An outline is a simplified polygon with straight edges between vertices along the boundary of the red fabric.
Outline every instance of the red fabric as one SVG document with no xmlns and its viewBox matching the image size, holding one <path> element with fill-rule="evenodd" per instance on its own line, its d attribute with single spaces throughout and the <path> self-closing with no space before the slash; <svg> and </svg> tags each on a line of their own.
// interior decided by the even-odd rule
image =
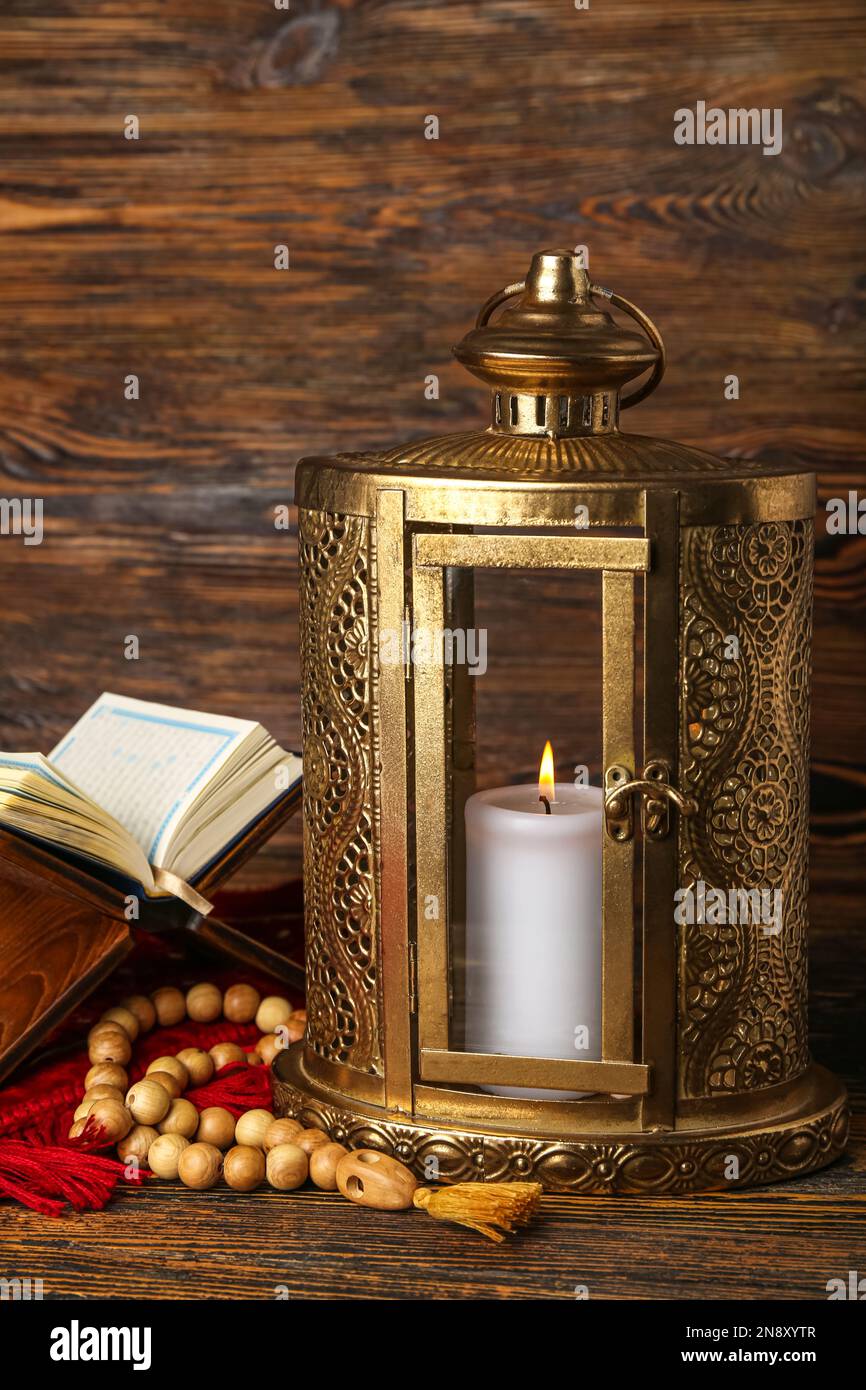
<svg viewBox="0 0 866 1390">
<path fill-rule="evenodd" d="M 101 1208 L 107 1203 L 118 1181 L 140 1182 L 145 1175 L 126 1170 L 122 1161 L 77 1151 L 69 1145 L 51 1146 L 9 1139 L 0 1141 L 0 1195 L 17 1200 L 43 1215 L 54 1217 L 61 1216 L 68 1202 L 76 1211 Z"/>
<path fill-rule="evenodd" d="M 205 1085 L 187 1091 L 185 1095 L 200 1111 L 209 1107 L 221 1107 L 228 1110 L 237 1118 L 247 1110 L 259 1108 L 271 1109 L 273 1098 L 272 1074 L 269 1066 L 258 1066 L 239 1063 L 230 1063 L 224 1067 Z"/>
<path fill-rule="evenodd" d="M 237 982 L 251 983 L 263 993 L 285 994 L 297 1008 L 303 1005 L 303 995 L 268 977 L 219 960 L 213 964 L 187 960 L 178 949 L 183 938 L 154 936 L 138 931 L 134 951 L 105 984 L 50 1037 L 39 1053 L 0 1090 L 0 1195 L 15 1199 L 48 1216 L 60 1216 L 67 1203 L 77 1210 L 104 1207 L 119 1181 L 141 1181 L 148 1174 L 135 1175 L 118 1159 L 95 1155 L 91 1149 L 107 1147 L 92 1130 L 74 1142 L 67 1139 L 73 1114 L 82 1097 L 89 1064 L 85 1034 L 102 1013 L 126 995 L 149 992 L 164 984 L 185 989 L 204 978 L 224 989 Z M 209 1048 L 218 1042 L 231 1041 L 251 1052 L 261 1035 L 254 1024 L 234 1024 L 222 1019 L 206 1025 L 187 1020 L 173 1028 L 158 1028 L 136 1040 L 128 1071 L 131 1084 L 144 1074 L 149 1063 L 160 1055 L 173 1055 L 187 1047 Z M 250 917 L 262 925 L 259 936 L 278 950 L 289 932 L 298 933 L 298 884 L 292 883 L 278 891 L 221 895 L 220 914 L 247 929 Z M 269 1067 L 228 1064 L 206 1084 L 184 1093 L 201 1110 L 218 1104 L 237 1116 L 249 1108 L 271 1108 L 272 1092 Z M 290 909 L 279 912 L 280 901 Z"/>
</svg>

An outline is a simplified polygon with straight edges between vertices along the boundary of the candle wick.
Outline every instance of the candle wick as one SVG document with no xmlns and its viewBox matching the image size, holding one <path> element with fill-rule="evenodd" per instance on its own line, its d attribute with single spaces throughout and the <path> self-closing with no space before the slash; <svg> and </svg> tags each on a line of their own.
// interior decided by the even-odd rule
<svg viewBox="0 0 866 1390">
<path fill-rule="evenodd" d="M 550 802 L 548 798 L 544 795 L 540 795 L 539 800 L 544 804 L 545 808 L 545 813 L 548 815 L 552 814 Z"/>
</svg>

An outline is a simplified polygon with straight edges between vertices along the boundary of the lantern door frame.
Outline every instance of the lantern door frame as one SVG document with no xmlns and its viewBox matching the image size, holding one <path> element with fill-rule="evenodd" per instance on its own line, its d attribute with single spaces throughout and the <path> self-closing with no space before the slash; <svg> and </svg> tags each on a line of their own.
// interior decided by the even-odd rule
<svg viewBox="0 0 866 1390">
<path fill-rule="evenodd" d="M 449 907 L 453 900 L 446 874 L 445 851 L 456 842 L 448 818 L 462 814 L 462 799 L 456 809 L 449 802 L 450 757 L 447 670 L 440 654 L 432 661 L 415 661 L 404 675 L 411 678 L 414 731 L 407 771 L 414 779 L 415 845 L 414 939 L 407 941 L 409 1009 L 415 1015 L 411 1052 L 412 1111 L 418 1114 L 478 1108 L 479 1094 L 458 1089 L 470 1085 L 528 1086 L 593 1092 L 579 1102 L 483 1096 L 489 1119 L 536 1131 L 545 1113 L 581 1133 L 620 1125 L 663 1130 L 673 1126 L 675 997 L 663 975 L 674 968 L 672 904 L 675 885 L 675 834 L 645 842 L 644 871 L 642 1038 L 634 1042 L 634 839 L 603 834 L 602 1061 L 546 1059 L 465 1052 L 449 1046 Z M 411 629 L 438 632 L 454 624 L 449 577 L 483 568 L 594 570 L 602 575 L 602 753 L 604 769 L 618 768 L 629 778 L 642 775 L 635 763 L 635 576 L 645 576 L 644 607 L 643 762 L 661 762 L 673 772 L 676 746 L 676 634 L 670 618 L 676 591 L 677 515 L 675 494 L 635 490 L 633 516 L 642 522 L 643 535 L 562 535 L 425 529 L 422 522 L 405 538 L 411 559 L 405 615 Z M 426 903 L 442 904 L 438 919 L 428 920 Z M 592 503 L 591 489 L 581 488 L 573 500 Z"/>
</svg>

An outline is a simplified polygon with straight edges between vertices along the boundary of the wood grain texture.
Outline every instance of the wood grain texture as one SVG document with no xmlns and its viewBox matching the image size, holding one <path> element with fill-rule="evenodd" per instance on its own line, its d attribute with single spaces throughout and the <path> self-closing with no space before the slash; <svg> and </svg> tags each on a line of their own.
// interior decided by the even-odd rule
<svg viewBox="0 0 866 1390">
<path fill-rule="evenodd" d="M 5 1202 L 0 1213 L 0 1273 L 44 1279 L 46 1298 L 273 1298 L 279 1285 L 293 1298 L 462 1299 L 572 1299 L 577 1285 L 587 1285 L 591 1299 L 826 1299 L 826 1280 L 866 1269 L 866 1085 L 862 1065 L 861 999 L 866 985 L 862 956 L 852 961 L 846 925 L 839 920 L 816 940 L 813 956 L 813 1043 L 816 1057 L 847 1080 L 856 1109 L 848 1155 L 832 1167 L 793 1182 L 738 1193 L 671 1198 L 545 1196 L 539 1219 L 499 1248 L 471 1232 L 438 1223 L 420 1212 L 381 1214 L 353 1206 L 340 1197 L 305 1188 L 285 1195 L 266 1190 L 243 1196 L 220 1187 L 203 1194 L 156 1182 L 143 1191 L 122 1192 L 105 1211 L 52 1221 Z"/>
<path fill-rule="evenodd" d="M 0 882 L 0 940 L 2 944 L 2 981 L 0 985 L 0 1079 L 5 1077 L 37 1047 L 54 1026 L 65 1018 L 121 961 L 132 945 L 127 924 L 88 909 L 53 890 L 35 885 L 25 895 L 6 882 Z"/>
<path fill-rule="evenodd" d="M 273 529 L 274 506 L 290 501 L 295 458 L 468 427 L 484 419 L 485 398 L 448 355 L 488 293 L 523 274 L 532 250 L 545 245 L 588 245 L 594 275 L 640 303 L 661 325 L 670 352 L 666 384 L 627 424 L 736 456 L 803 461 L 818 469 L 821 501 L 864 485 L 864 236 L 866 15 L 857 0 L 793 7 L 785 1 L 616 1 L 578 12 L 566 1 L 293 0 L 289 15 L 257 0 L 135 0 L 8 0 L 0 20 L 0 296 L 0 495 L 44 498 L 47 535 L 38 548 L 1 538 L 0 746 L 47 749 L 102 687 L 261 719 L 287 745 L 298 746 L 296 534 Z M 814 687 L 815 825 L 812 873 L 824 900 L 864 921 L 857 890 L 866 831 L 866 537 L 827 538 L 819 521 Z M 529 772 L 535 761 L 540 707 L 519 658 L 504 659 L 487 681 L 493 724 L 482 772 Z M 783 109 L 784 150 L 775 158 L 754 147 L 677 147 L 673 112 L 696 102 Z M 590 675 L 579 650 L 568 689 L 552 659 L 533 673 L 559 712 L 571 705 L 574 759 L 592 734 L 570 692 Z M 251 878 L 278 878 L 300 859 L 295 826 L 246 871 Z M 535 625 L 540 640 L 558 628 L 560 605 L 541 596 Z M 126 633 L 141 639 L 139 662 L 123 660 Z M 123 399 L 126 374 L 140 376 L 140 400 Z M 740 400 L 723 399 L 726 374 L 740 376 Z M 274 270 L 274 245 L 289 246 L 290 270 Z M 126 115 L 139 116 L 140 140 L 122 138 Z M 440 375 L 440 399 L 424 400 L 427 374 Z M 424 140 L 426 115 L 439 116 L 440 140 Z"/>
<path fill-rule="evenodd" d="M 591 1299 L 825 1299 L 827 1280 L 863 1266 L 865 1198 L 845 1192 L 761 1191 L 739 1199 L 716 1197 L 668 1203 L 639 1199 L 545 1197 L 536 1223 L 500 1248 L 469 1231 L 443 1225 L 419 1212 L 379 1213 L 356 1207 L 339 1196 L 305 1189 L 288 1194 L 261 1192 L 240 1197 L 223 1189 L 200 1194 L 167 1183 L 153 1192 L 122 1194 L 110 1211 L 65 1219 L 63 1238 L 46 1230 L 47 1221 L 16 1210 L 5 1221 L 0 1247 L 6 1270 L 43 1279 L 45 1298 L 275 1299 L 279 1288 L 295 1299 L 574 1299 L 577 1285 L 586 1285 Z"/>
</svg>

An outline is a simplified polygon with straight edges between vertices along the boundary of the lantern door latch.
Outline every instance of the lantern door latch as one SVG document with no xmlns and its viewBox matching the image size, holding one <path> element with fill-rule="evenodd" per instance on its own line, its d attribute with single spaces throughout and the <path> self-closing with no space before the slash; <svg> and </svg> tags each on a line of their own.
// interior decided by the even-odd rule
<svg viewBox="0 0 866 1390">
<path fill-rule="evenodd" d="M 634 834 L 634 805 L 636 797 L 640 799 L 643 836 L 651 840 L 662 840 L 669 834 L 671 822 L 670 811 L 672 803 L 684 817 L 691 815 L 697 810 L 697 802 L 681 793 L 671 784 L 669 767 L 664 761 L 654 760 L 646 764 L 643 778 L 635 780 L 623 765 L 614 764 L 605 772 L 605 793 L 604 810 L 606 831 L 611 838 L 620 842 L 630 840 Z"/>
</svg>

